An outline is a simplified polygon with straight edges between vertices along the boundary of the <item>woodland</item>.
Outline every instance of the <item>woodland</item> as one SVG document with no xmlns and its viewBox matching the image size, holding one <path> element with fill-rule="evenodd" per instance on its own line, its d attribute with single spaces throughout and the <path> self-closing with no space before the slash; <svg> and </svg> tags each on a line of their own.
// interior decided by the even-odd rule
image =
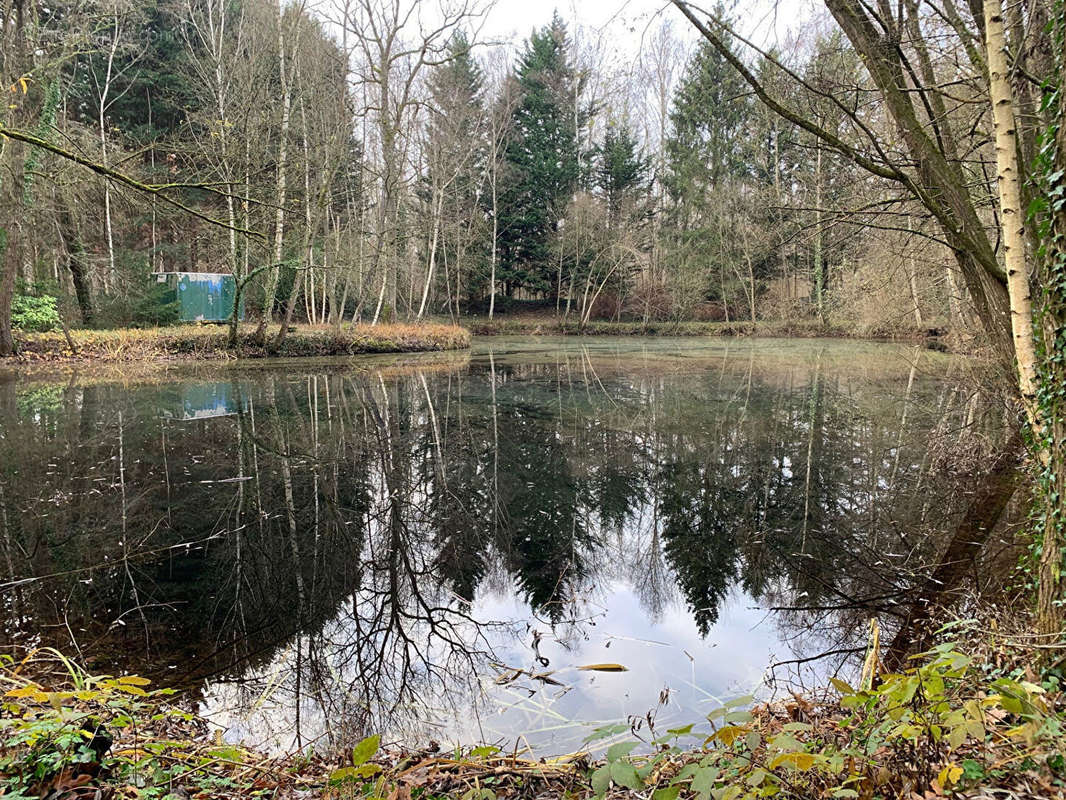
<svg viewBox="0 0 1066 800">
<path fill-rule="evenodd" d="M 744 7 L 704 9 L 679 0 L 646 22 L 638 57 L 620 65 L 608 43 L 554 15 L 511 51 L 478 33 L 492 3 L 346 0 L 321 5 L 179 0 L 43 3 L 3 0 L 1 76 L 8 101 L 0 113 L 0 356 L 14 353 L 17 328 L 157 326 L 174 320 L 148 276 L 161 271 L 230 272 L 255 321 L 258 341 L 277 317 L 279 346 L 295 320 L 321 325 L 493 317 L 520 307 L 574 320 L 802 320 L 863 335 L 947 328 L 960 348 L 989 357 L 1019 400 L 1052 506 L 1063 498 L 1063 283 L 1062 7 L 1049 0 L 1010 3 L 830 0 L 784 44 L 767 49 L 734 27 Z M 1040 569 L 1057 586 L 1061 557 L 1055 536 L 1046 537 Z M 1044 621 L 1059 617 L 1056 588 L 1040 600 Z M 1062 528 L 1061 506 L 1047 520 Z"/>
<path fill-rule="evenodd" d="M 519 308 L 555 314 L 572 321 L 807 320 L 870 336 L 942 328 L 970 337 L 985 300 L 969 286 L 937 217 L 893 173 L 909 159 L 887 102 L 874 89 L 860 51 L 825 13 L 807 22 L 781 47 L 761 54 L 724 32 L 719 44 L 687 34 L 688 22 L 672 8 L 647 21 L 635 58 L 619 57 L 607 41 L 556 14 L 520 43 L 478 37 L 490 5 L 363 1 L 329 5 L 205 2 L 72 3 L 51 7 L 11 0 L 4 11 L 4 126 L 22 138 L 4 138 L 5 297 L 0 323 L 2 351 L 13 348 L 6 308 L 14 305 L 15 327 L 54 324 L 50 305 L 71 328 L 166 324 L 149 275 L 166 270 L 234 274 L 257 320 L 283 316 L 315 324 L 496 316 Z M 974 226 L 996 225 L 989 108 L 972 32 L 960 39 L 951 20 L 915 7 L 900 38 L 922 49 L 906 62 L 921 95 L 922 128 L 958 151 Z M 732 60 L 745 66 L 763 90 L 809 125 L 782 116 L 762 101 Z M 715 16 L 725 25 L 744 10 L 719 8 Z M 950 89 L 937 83 L 950 71 Z"/>
</svg>

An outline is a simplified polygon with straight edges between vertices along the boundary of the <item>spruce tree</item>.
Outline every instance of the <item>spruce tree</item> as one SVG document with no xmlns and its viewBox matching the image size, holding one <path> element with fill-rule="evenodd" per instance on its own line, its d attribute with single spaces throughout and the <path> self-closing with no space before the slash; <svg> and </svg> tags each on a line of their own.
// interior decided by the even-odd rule
<svg viewBox="0 0 1066 800">
<path fill-rule="evenodd" d="M 663 180 L 673 202 L 665 245 L 678 274 L 677 285 L 683 287 L 684 297 L 675 296 L 675 305 L 685 313 L 703 299 L 718 299 L 726 309 L 739 293 L 735 272 L 742 258 L 737 249 L 735 209 L 729 207 L 746 194 L 736 188 L 751 180 L 757 121 L 756 108 L 744 80 L 713 46 L 703 41 L 691 59 L 677 89 L 670 118 L 671 132 L 665 143 L 668 170 Z"/>
<path fill-rule="evenodd" d="M 668 185 L 675 197 L 683 197 L 689 202 L 702 200 L 717 185 L 727 180 L 743 177 L 750 168 L 750 137 L 754 121 L 754 108 L 745 83 L 728 62 L 709 43 L 702 43 L 687 68 L 675 96 L 671 118 L 672 132 L 666 143 L 669 168 Z"/>
<path fill-rule="evenodd" d="M 609 227 L 617 226 L 631 200 L 645 192 L 648 183 L 649 161 L 641 152 L 635 136 L 626 124 L 610 124 L 605 132 L 602 145 L 598 148 L 594 175 L 596 187 L 601 193 L 607 206 Z"/>
<path fill-rule="evenodd" d="M 577 109 L 582 83 L 570 60 L 568 35 L 565 24 L 556 13 L 549 25 L 531 35 L 514 73 L 521 97 L 512 114 L 512 134 L 505 151 L 508 173 L 500 205 L 500 276 L 511 293 L 516 286 L 547 295 L 552 288 L 551 243 L 567 205 L 578 185 L 580 174 L 579 146 L 577 132 L 583 116 Z"/>
</svg>

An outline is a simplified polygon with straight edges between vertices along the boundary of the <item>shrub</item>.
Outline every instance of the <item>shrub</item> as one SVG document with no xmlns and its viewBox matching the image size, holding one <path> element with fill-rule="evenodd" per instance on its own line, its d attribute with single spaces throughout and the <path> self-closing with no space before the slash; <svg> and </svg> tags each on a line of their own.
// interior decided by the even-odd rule
<svg viewBox="0 0 1066 800">
<path fill-rule="evenodd" d="M 16 329 L 28 332 L 44 332 L 54 330 L 61 326 L 57 308 L 56 298 L 48 295 L 41 296 L 23 295 L 16 295 L 13 300 L 12 307 L 12 326 Z"/>
<path fill-rule="evenodd" d="M 164 327 L 178 324 L 180 321 L 181 309 L 175 292 L 165 285 L 155 284 L 148 291 L 134 299 L 131 310 L 131 325 L 135 327 Z"/>
<path fill-rule="evenodd" d="M 173 292 L 164 285 L 152 284 L 143 289 L 138 287 L 122 295 L 103 295 L 97 298 L 97 305 L 94 327 L 105 329 L 164 327 L 177 324 L 180 320 L 180 307 Z"/>
</svg>

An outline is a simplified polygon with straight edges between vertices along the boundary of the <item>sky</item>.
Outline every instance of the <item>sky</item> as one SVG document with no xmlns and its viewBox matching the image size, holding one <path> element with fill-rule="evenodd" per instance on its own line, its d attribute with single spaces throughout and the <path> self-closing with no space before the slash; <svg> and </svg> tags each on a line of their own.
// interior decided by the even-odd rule
<svg viewBox="0 0 1066 800">
<path fill-rule="evenodd" d="M 498 0 L 486 19 L 482 35 L 497 40 L 524 40 L 534 28 L 547 24 L 556 8 L 567 22 L 577 21 L 589 32 L 607 37 L 612 45 L 633 55 L 639 52 L 643 35 L 663 17 L 675 20 L 675 29 L 686 38 L 694 39 L 698 35 L 668 0 Z M 786 38 L 795 25 L 810 18 L 817 8 L 814 0 L 737 0 L 733 13 L 744 33 L 761 44 L 776 43 Z M 706 0 L 705 5 L 710 8 L 715 0 Z"/>
</svg>

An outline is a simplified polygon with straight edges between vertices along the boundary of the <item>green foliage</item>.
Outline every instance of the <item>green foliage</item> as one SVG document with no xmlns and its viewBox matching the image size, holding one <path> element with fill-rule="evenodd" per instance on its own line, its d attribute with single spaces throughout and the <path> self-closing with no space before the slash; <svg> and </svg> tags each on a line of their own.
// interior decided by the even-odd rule
<svg viewBox="0 0 1066 800">
<path fill-rule="evenodd" d="M 1046 700 L 1046 689 L 1018 676 L 989 675 L 982 684 L 971 658 L 958 652 L 950 641 L 923 655 L 920 664 L 901 673 L 883 675 L 877 687 L 860 691 L 835 678 L 831 683 L 842 693 L 839 716 L 809 722 L 783 721 L 771 714 L 749 710 L 753 697 L 736 698 L 708 714 L 712 732 L 703 735 L 692 725 L 672 729 L 642 744 L 652 750 L 650 755 L 631 755 L 641 742 L 617 739 L 627 725 L 606 726 L 596 730 L 587 741 L 615 740 L 588 776 L 593 794 L 602 799 L 613 786 L 650 794 L 654 800 L 674 800 L 681 795 L 702 800 L 749 799 L 779 795 L 848 798 L 893 795 L 907 782 L 920 793 L 929 787 L 938 793 L 980 785 L 1010 755 L 988 750 L 990 741 L 1018 756 L 1025 753 L 1031 769 L 1042 758 L 1045 766 L 1054 774 L 1063 733 L 1062 720 Z M 691 752 L 681 748 L 682 739 L 693 736 L 703 738 L 703 751 Z"/>
<path fill-rule="evenodd" d="M 512 115 L 512 131 L 506 147 L 507 174 L 500 200 L 499 227 L 500 280 L 538 292 L 548 292 L 552 286 L 551 243 L 557 226 L 580 180 L 578 131 L 589 112 L 575 114 L 576 98 L 580 97 L 582 82 L 570 59 L 568 34 L 564 23 L 556 13 L 549 25 L 533 33 L 520 57 L 514 77 L 520 96 Z"/>
<path fill-rule="evenodd" d="M 168 775 L 174 770 L 168 765 L 134 755 L 112 755 L 108 753 L 114 736 L 159 714 L 158 705 L 162 698 L 174 694 L 172 690 L 147 691 L 149 680 L 136 676 L 91 675 L 59 655 L 55 655 L 65 669 L 69 687 L 59 691 L 49 690 L 37 683 L 20 678 L 15 664 L 9 656 L 0 657 L 0 668 L 15 687 L 3 695 L 0 719 L 0 792 L 4 797 L 40 796 L 42 787 L 60 780 L 74 781 L 78 773 L 92 765 L 107 769 L 121 779 L 139 772 L 143 777 L 146 766 Z M 181 712 L 162 712 L 182 718 Z"/>
<path fill-rule="evenodd" d="M 12 325 L 14 329 L 29 332 L 46 332 L 60 328 L 60 319 L 58 314 L 56 297 L 52 296 L 16 295 L 12 302 Z"/>
<path fill-rule="evenodd" d="M 147 291 L 135 297 L 130 310 L 130 323 L 132 327 L 146 328 L 176 325 L 180 322 L 181 306 L 174 293 L 168 286 L 153 283 Z"/>
<path fill-rule="evenodd" d="M 1066 602 L 1062 578 L 1063 565 L 1066 560 L 1066 398 L 1066 134 L 1061 115 L 1066 106 L 1066 65 L 1063 54 L 1066 41 L 1066 20 L 1063 16 L 1063 3 L 1057 2 L 1052 31 L 1057 57 L 1052 74 L 1045 81 L 1042 109 L 1050 124 L 1042 136 L 1034 172 L 1037 177 L 1036 198 L 1029 210 L 1030 221 L 1036 224 L 1040 243 L 1041 292 L 1036 299 L 1037 347 L 1039 378 L 1036 401 L 1040 417 L 1046 422 L 1043 431 L 1030 431 L 1030 445 L 1037 457 L 1037 501 L 1034 505 L 1035 531 L 1032 562 L 1047 565 L 1040 577 L 1048 585 L 1041 588 L 1043 623 L 1050 628 L 1060 628 Z M 1047 559 L 1041 558 L 1045 539 L 1053 556 Z"/>
<path fill-rule="evenodd" d="M 46 140 L 50 139 L 55 129 L 56 116 L 61 97 L 58 80 L 53 79 L 48 85 L 43 106 L 40 114 L 40 118 L 34 132 L 36 136 Z M 23 171 L 23 205 L 27 207 L 31 206 L 33 202 L 33 191 L 36 178 L 36 173 L 40 163 L 42 152 L 39 147 L 31 147 L 24 164 Z"/>
<path fill-rule="evenodd" d="M 380 745 L 380 735 L 374 735 L 364 739 L 354 747 L 351 756 L 352 765 L 335 770 L 330 774 L 330 784 L 340 784 L 361 779 L 368 779 L 378 774 L 382 769 L 380 765 L 369 763 L 371 758 L 377 753 Z"/>
<path fill-rule="evenodd" d="M 142 0 L 125 24 L 111 67 L 112 77 L 107 115 L 111 132 L 128 137 L 139 143 L 155 140 L 178 131 L 187 118 L 203 107 L 190 76 L 194 74 L 192 62 L 198 57 L 207 57 L 207 53 L 190 54 L 185 39 L 197 40 L 182 29 L 189 21 L 176 14 L 176 6 L 157 0 Z M 71 113 L 85 124 L 96 126 L 98 88 L 103 85 L 108 68 L 108 49 L 106 45 L 96 48 L 88 48 L 69 64 L 70 95 L 80 101 L 72 104 Z M 236 29 L 236 16 L 242 13 L 240 3 L 226 6 L 233 18 L 227 21 L 227 29 Z M 115 33 L 104 22 L 99 33 L 109 38 Z M 137 31 L 137 37 L 130 36 L 131 30 Z"/>
<path fill-rule="evenodd" d="M 470 42 L 462 32 L 457 32 L 448 44 L 449 59 L 434 69 L 428 82 L 432 110 L 427 123 L 428 161 L 424 195 L 431 208 L 438 204 L 440 215 L 455 222 L 442 225 L 437 233 L 436 263 L 453 265 L 459 273 L 459 281 L 468 297 L 476 299 L 487 292 L 489 273 L 485 213 L 480 206 L 488 201 L 482 194 L 488 153 L 487 126 L 483 100 L 484 80 L 480 66 L 472 55 Z M 442 269 L 436 276 L 443 283 L 445 276 Z M 448 286 L 444 283 L 444 294 L 448 294 Z"/>
<path fill-rule="evenodd" d="M 596 184 L 604 196 L 613 219 L 619 216 L 627 200 L 646 191 L 650 167 L 649 160 L 641 153 L 637 139 L 626 124 L 608 125 L 602 144 L 598 147 L 595 174 Z"/>
<path fill-rule="evenodd" d="M 702 204 L 710 200 L 710 191 L 728 179 L 742 177 L 748 169 L 749 132 L 753 125 L 755 109 L 743 79 L 709 42 L 702 41 L 689 63 L 675 94 L 671 116 L 672 134 L 665 144 L 669 167 L 667 179 L 668 188 L 676 198 Z M 715 13 L 725 16 L 720 5 Z"/>
<path fill-rule="evenodd" d="M 148 262 L 139 254 L 123 250 L 119 254 L 119 266 L 126 278 L 123 284 L 121 293 L 99 296 L 94 317 L 95 328 L 148 328 L 175 325 L 180 321 L 181 307 L 173 291 L 164 284 L 156 282 L 150 272 Z"/>
</svg>

